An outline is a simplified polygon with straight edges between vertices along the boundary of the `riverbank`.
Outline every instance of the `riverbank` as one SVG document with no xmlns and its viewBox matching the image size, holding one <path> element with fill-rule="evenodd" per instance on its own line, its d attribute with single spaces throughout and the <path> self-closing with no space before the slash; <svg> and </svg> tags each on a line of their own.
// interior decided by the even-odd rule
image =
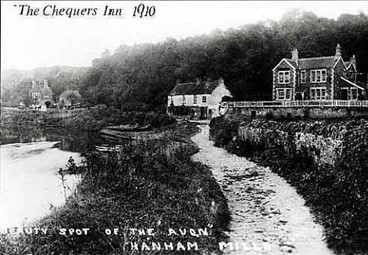
<svg viewBox="0 0 368 255">
<path fill-rule="evenodd" d="M 72 131 L 92 131 L 96 132 L 109 125 L 114 125 L 129 124 L 141 126 L 148 126 L 152 129 L 155 129 L 167 126 L 175 123 L 175 119 L 163 113 L 130 111 L 128 112 L 121 111 L 115 108 L 104 105 L 98 105 L 93 107 L 70 110 L 62 109 L 51 109 L 44 112 L 32 110 L 20 110 L 16 109 L 2 108 L 1 115 L 0 129 L 2 137 L 14 137 L 21 133 L 32 133 L 35 127 L 63 128 Z"/>
<path fill-rule="evenodd" d="M 70 198 L 64 206 L 55 210 L 51 215 L 39 221 L 36 225 L 47 228 L 47 234 L 22 235 L 15 242 L 6 238 L 7 243 L 1 246 L 2 252 L 6 254 L 94 254 L 125 254 L 149 253 L 151 249 L 161 247 L 160 254 L 181 254 L 188 249 L 190 254 L 200 254 L 218 251 L 218 241 L 227 239 L 221 232 L 227 227 L 229 216 L 226 200 L 208 168 L 201 164 L 191 161 L 191 155 L 199 149 L 188 138 L 198 131 L 194 124 L 182 122 L 169 134 L 162 138 L 127 142 L 120 147 L 120 151 L 109 153 L 87 152 L 85 166 L 71 168 L 82 175 L 82 180 L 74 197 Z M 217 209 L 213 210 L 213 201 L 216 201 Z M 59 233 L 66 228 L 66 235 Z M 89 232 L 76 232 L 76 229 Z M 152 237 L 151 232 L 155 233 Z"/>
<path fill-rule="evenodd" d="M 276 121 L 244 118 L 243 116 L 232 116 L 225 119 L 219 118 L 211 121 L 211 134 L 217 146 L 224 147 L 230 152 L 270 167 L 276 173 L 284 178 L 295 187 L 305 200 L 315 216 L 315 220 L 324 226 L 326 239 L 330 247 L 339 254 L 363 254 L 368 251 L 367 195 L 367 163 L 368 153 L 367 149 L 368 125 L 367 120 L 334 120 L 318 121 L 308 120 L 302 121 L 280 120 Z"/>
</svg>

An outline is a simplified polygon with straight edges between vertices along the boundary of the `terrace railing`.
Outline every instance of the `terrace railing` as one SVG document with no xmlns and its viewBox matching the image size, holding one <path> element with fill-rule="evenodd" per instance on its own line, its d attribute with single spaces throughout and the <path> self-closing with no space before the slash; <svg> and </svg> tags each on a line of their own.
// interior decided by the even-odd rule
<svg viewBox="0 0 368 255">
<path fill-rule="evenodd" d="M 226 102 L 222 102 L 222 106 L 226 108 L 261 108 L 282 107 L 361 107 L 368 108 L 368 100 L 322 100 L 318 101 L 310 100 L 305 100 L 301 101 L 242 101 Z"/>
</svg>

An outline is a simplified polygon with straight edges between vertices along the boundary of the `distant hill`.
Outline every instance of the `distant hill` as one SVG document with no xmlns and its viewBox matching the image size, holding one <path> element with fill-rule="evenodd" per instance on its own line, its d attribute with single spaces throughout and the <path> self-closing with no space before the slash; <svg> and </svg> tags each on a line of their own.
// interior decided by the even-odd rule
<svg viewBox="0 0 368 255">
<path fill-rule="evenodd" d="M 24 70 L 10 69 L 2 71 L 1 88 L 1 95 L 2 103 L 6 105 L 19 105 L 19 101 L 27 104 L 28 94 L 31 85 L 31 81 L 34 80 L 40 83 L 46 78 L 50 87 L 56 97 L 57 97 L 66 90 L 79 90 L 86 74 L 90 67 L 54 66 L 50 67 L 37 68 L 33 70 Z"/>
</svg>

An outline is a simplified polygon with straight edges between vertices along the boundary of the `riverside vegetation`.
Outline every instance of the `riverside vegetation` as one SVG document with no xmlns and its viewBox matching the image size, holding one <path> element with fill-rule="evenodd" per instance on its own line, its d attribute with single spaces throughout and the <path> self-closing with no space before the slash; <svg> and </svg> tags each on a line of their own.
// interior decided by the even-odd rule
<svg viewBox="0 0 368 255">
<path fill-rule="evenodd" d="M 4 108 L 2 110 L 0 127 L 5 136 L 15 131 L 20 131 L 24 129 L 36 127 L 47 127 L 64 128 L 69 130 L 98 131 L 103 127 L 107 125 L 120 124 L 132 124 L 145 125 L 149 124 L 152 128 L 156 128 L 169 125 L 174 123 L 175 119 L 166 114 L 152 111 L 122 111 L 113 107 L 109 107 L 103 104 L 102 104 L 91 107 L 72 110 L 50 110 L 43 112 L 32 110 L 17 110 Z"/>
<path fill-rule="evenodd" d="M 218 118 L 211 121 L 211 135 L 215 142 L 215 146 L 225 147 L 228 151 L 247 158 L 269 167 L 297 188 L 297 192 L 301 194 L 317 219 L 325 228 L 325 235 L 328 245 L 339 254 L 365 254 L 368 250 L 367 194 L 368 166 L 368 121 L 364 119 L 358 120 L 276 120 L 248 119 L 241 116 L 231 116 L 227 118 Z"/>
<path fill-rule="evenodd" d="M 189 254 L 200 254 L 218 250 L 218 242 L 227 238 L 222 234 L 222 230 L 226 229 L 229 221 L 229 214 L 226 200 L 208 168 L 199 163 L 193 162 L 189 157 L 199 149 L 188 138 L 198 130 L 194 124 L 183 122 L 171 127 L 166 136 L 159 139 L 151 139 L 131 141 L 121 145 L 119 150 L 108 154 L 92 151 L 84 153 L 85 161 L 82 166 L 76 166 L 71 158 L 68 164 L 69 170 L 81 175 L 81 181 L 74 195 L 68 199 L 63 207 L 54 209 L 52 213 L 37 222 L 35 226 L 48 228 L 47 235 L 22 235 L 12 238 L 8 235 L 1 235 L 0 254 L 137 254 L 142 252 L 131 248 L 132 243 L 140 244 L 155 242 L 163 244 L 173 242 L 174 250 L 167 250 L 155 251 L 160 254 L 183 254 L 183 251 L 176 251 L 179 242 L 186 247 L 186 243 L 197 243 L 199 251 L 191 250 Z M 88 235 L 60 235 L 60 228 L 73 229 L 89 228 Z M 189 234 L 181 235 L 178 229 L 193 229 L 197 232 L 200 228 L 208 230 L 208 236 L 194 236 Z M 128 233 L 128 228 L 145 229 L 154 228 L 155 237 Z M 104 229 L 120 229 L 118 235 L 107 235 Z M 175 229 L 177 234 L 167 235 L 170 228 Z M 210 208 L 216 203 L 216 211 Z"/>
</svg>

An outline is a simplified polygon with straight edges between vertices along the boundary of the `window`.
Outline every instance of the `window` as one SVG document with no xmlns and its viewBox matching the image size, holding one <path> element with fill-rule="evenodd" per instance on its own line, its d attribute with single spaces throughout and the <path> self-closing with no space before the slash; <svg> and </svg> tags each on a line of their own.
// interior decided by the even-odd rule
<svg viewBox="0 0 368 255">
<path fill-rule="evenodd" d="M 358 92 L 357 88 L 351 88 L 351 98 L 350 99 L 354 100 L 358 99 Z"/>
<path fill-rule="evenodd" d="M 194 95 L 193 100 L 193 104 L 197 104 L 198 100 L 198 96 L 196 95 Z"/>
<path fill-rule="evenodd" d="M 291 98 L 291 89 L 285 89 L 285 98 L 286 100 L 290 100 Z"/>
<path fill-rule="evenodd" d="M 277 100 L 291 100 L 292 89 L 290 88 L 279 88 L 281 89 L 277 89 Z"/>
<path fill-rule="evenodd" d="M 284 89 L 278 89 L 277 92 L 277 99 L 282 100 L 284 99 L 285 95 Z"/>
<path fill-rule="evenodd" d="M 278 83 L 281 84 L 285 84 L 290 83 L 290 71 L 279 71 L 278 74 Z"/>
<path fill-rule="evenodd" d="M 310 77 L 311 82 L 315 83 L 319 83 L 326 82 L 327 75 L 325 74 L 327 74 L 326 69 L 319 69 L 317 70 L 311 70 Z"/>
<path fill-rule="evenodd" d="M 207 99 L 206 96 L 202 96 L 202 103 L 206 103 Z"/>
<path fill-rule="evenodd" d="M 301 83 L 306 83 L 306 72 L 307 71 L 303 70 L 301 72 Z"/>
<path fill-rule="evenodd" d="M 310 88 L 310 99 L 313 100 L 325 100 L 326 98 L 326 88 Z"/>
</svg>

